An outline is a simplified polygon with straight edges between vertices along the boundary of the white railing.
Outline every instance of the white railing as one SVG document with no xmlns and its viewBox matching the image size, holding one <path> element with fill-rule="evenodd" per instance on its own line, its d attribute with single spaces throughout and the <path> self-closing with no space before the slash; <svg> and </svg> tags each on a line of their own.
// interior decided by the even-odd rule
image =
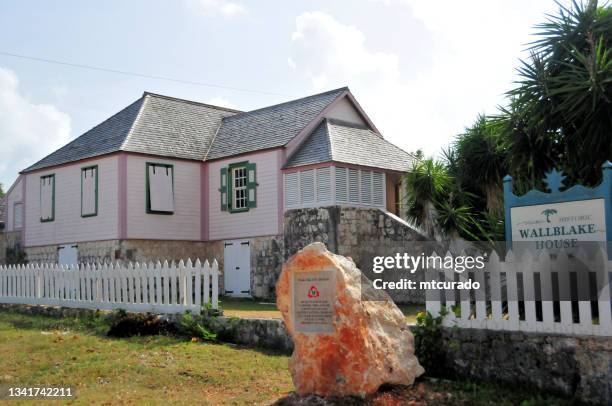
<svg viewBox="0 0 612 406">
<path fill-rule="evenodd" d="M 0 267 L 0 303 L 64 306 L 68 307 L 112 310 L 119 309 L 134 311 L 160 313 L 179 313 L 187 311 L 199 311 L 202 305 L 210 304 L 211 308 L 218 309 L 218 263 L 214 259 L 212 267 L 207 260 L 203 265 L 198 259 L 194 264 L 189 260 L 176 263 L 161 262 L 145 264 L 89 264 L 78 266 L 62 266 L 55 264 L 32 264 Z"/>
<path fill-rule="evenodd" d="M 529 253 L 519 259 L 510 251 L 503 262 L 494 251 L 490 256 L 485 269 L 462 273 L 458 278 L 463 281 L 471 278 L 479 283 L 482 288 L 476 290 L 444 291 L 428 290 L 426 294 L 426 310 L 437 317 L 443 305 L 448 311 L 443 325 L 457 327 L 580 335 L 612 336 L 612 325 L 610 291 L 612 264 L 603 250 L 588 255 L 582 250 L 574 255 L 562 252 L 553 257 L 547 252 L 536 257 Z M 432 270 L 426 272 L 426 279 L 453 281 L 457 278 L 454 270 L 444 270 L 442 280 L 438 271 Z M 586 294 L 589 290 L 597 292 L 594 298 Z M 584 292 L 578 298 L 576 292 Z M 570 275 L 581 273 L 580 277 Z"/>
</svg>

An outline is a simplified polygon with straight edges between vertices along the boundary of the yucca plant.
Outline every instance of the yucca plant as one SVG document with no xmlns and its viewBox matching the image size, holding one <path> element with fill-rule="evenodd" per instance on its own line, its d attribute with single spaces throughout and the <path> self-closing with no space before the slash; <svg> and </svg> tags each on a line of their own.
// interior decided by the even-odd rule
<svg viewBox="0 0 612 406">
<path fill-rule="evenodd" d="M 572 8 L 559 4 L 559 14 L 548 16 L 547 21 L 536 26 L 539 38 L 530 45 L 530 58 L 522 63 L 518 71 L 520 78 L 515 89 L 509 91 L 510 107 L 501 113 L 505 116 L 512 168 L 517 178 L 529 179 L 534 187 L 543 171 L 562 166 L 571 180 L 593 185 L 599 182 L 601 174 L 600 166 L 605 160 L 612 159 L 612 55 L 610 49 L 612 38 L 612 10 L 609 5 L 599 6 L 597 0 L 591 0 L 585 3 L 573 2 Z"/>
</svg>

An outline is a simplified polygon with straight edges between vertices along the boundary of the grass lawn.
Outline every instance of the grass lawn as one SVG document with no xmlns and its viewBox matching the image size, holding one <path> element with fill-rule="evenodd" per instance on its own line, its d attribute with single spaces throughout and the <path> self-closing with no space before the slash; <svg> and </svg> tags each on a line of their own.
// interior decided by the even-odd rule
<svg viewBox="0 0 612 406">
<path fill-rule="evenodd" d="M 99 334 L 105 327 L 98 324 L 0 312 L 0 383 L 20 385 L 66 385 L 76 387 L 76 404 L 125 404 L 178 402 L 197 404 L 268 404 L 288 394 L 293 388 L 287 368 L 288 357 L 223 344 L 193 343 L 183 338 L 162 336 L 136 337 L 128 339 L 110 339 Z"/>
<path fill-rule="evenodd" d="M 0 314 L 0 384 L 26 385 L 60 385 L 76 387 L 76 398 L 68 403 L 79 404 L 160 404 L 175 403 L 186 404 L 241 405 L 264 404 L 292 405 L 295 398 L 289 373 L 287 356 L 223 344 L 192 342 L 183 337 L 157 336 L 112 339 L 105 336 L 109 322 L 101 318 L 78 319 L 23 315 L 2 310 Z M 396 387 L 381 392 L 366 399 L 342 399 L 330 404 L 345 405 L 497 405 L 570 405 L 568 401 L 527 392 L 520 389 L 488 384 L 424 379 L 411 388 Z"/>
<path fill-rule="evenodd" d="M 280 311 L 277 310 L 275 302 L 262 302 L 249 299 L 242 299 L 227 297 L 220 298 L 224 315 L 233 317 L 248 318 L 282 318 Z M 424 310 L 424 306 L 420 305 L 399 305 L 400 310 L 405 314 L 407 321 L 411 324 L 416 324 L 416 314 L 420 311 Z"/>
</svg>

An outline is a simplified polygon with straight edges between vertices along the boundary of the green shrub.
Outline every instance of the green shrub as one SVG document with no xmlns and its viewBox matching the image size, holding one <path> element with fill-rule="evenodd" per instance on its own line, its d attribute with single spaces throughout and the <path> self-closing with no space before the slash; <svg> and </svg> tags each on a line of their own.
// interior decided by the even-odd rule
<svg viewBox="0 0 612 406">
<path fill-rule="evenodd" d="M 415 343 L 415 353 L 421 365 L 425 368 L 427 375 L 432 376 L 444 376 L 445 352 L 442 337 L 442 325 L 444 317 L 449 313 L 446 307 L 442 307 L 439 316 L 435 317 L 429 312 L 419 312 L 417 315 L 417 325 L 414 331 Z"/>
<path fill-rule="evenodd" d="M 206 341 L 217 341 L 217 334 L 210 331 L 204 326 L 203 320 L 201 316 L 194 315 L 190 312 L 186 312 L 181 318 L 179 325 L 178 332 L 179 334 L 190 337 L 194 337 Z"/>
</svg>

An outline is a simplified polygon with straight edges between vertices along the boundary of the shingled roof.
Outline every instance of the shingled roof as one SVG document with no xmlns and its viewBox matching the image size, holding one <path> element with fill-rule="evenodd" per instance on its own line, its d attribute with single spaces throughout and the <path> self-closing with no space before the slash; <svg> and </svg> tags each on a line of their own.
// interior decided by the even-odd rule
<svg viewBox="0 0 612 406">
<path fill-rule="evenodd" d="M 284 168 L 289 168 L 326 162 L 335 162 L 366 166 L 404 172 L 409 170 L 414 160 L 413 156 L 394 145 L 364 126 L 333 119 L 325 119 L 290 158 Z"/>
<path fill-rule="evenodd" d="M 52 153 L 23 171 L 27 172 L 119 151 L 125 151 L 178 158 L 199 160 L 204 157 L 223 118 L 239 113 L 239 111 L 145 92 L 141 98 L 95 127 L 80 136 L 65 146 Z"/>
<path fill-rule="evenodd" d="M 244 112 L 145 92 L 141 98 L 68 144 L 23 171 L 27 172 L 120 151 L 124 151 L 175 158 L 198 160 L 212 160 L 254 151 L 284 146 L 298 135 L 336 100 L 349 93 L 347 86 L 337 89 L 248 112 Z M 407 171 L 412 161 L 412 156 L 385 140 L 377 133 L 368 128 L 335 120 L 325 119 L 292 157 L 286 167 L 291 167 L 314 163 L 334 161 L 401 171 Z"/>
<path fill-rule="evenodd" d="M 347 86 L 337 89 L 272 106 L 235 115 L 223 119 L 223 123 L 213 143 L 210 151 L 206 156 L 207 160 L 215 159 L 263 149 L 284 146 L 296 136 L 328 106 L 334 101 L 348 91 Z"/>
</svg>

